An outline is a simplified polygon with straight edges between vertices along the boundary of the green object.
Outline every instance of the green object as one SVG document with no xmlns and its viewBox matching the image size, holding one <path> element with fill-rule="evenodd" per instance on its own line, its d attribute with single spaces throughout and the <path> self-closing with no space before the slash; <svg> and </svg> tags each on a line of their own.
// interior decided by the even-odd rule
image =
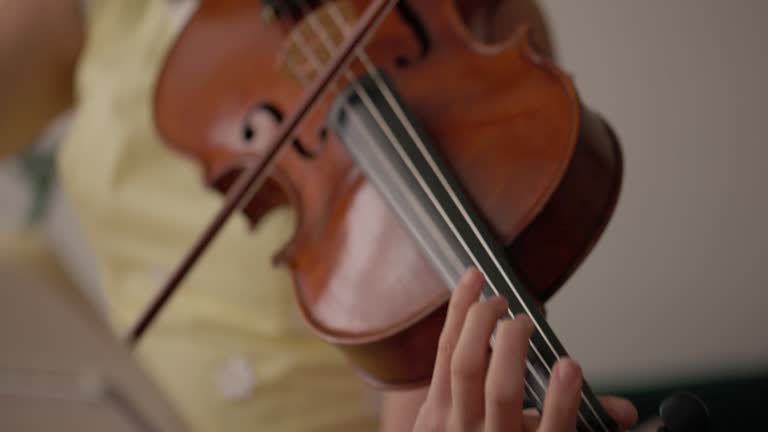
<svg viewBox="0 0 768 432">
<path fill-rule="evenodd" d="M 50 196 L 55 180 L 55 156 L 50 152 L 30 151 L 22 154 L 17 159 L 20 172 L 24 178 L 29 188 L 29 192 L 32 197 L 32 201 L 30 206 L 26 213 L 25 220 L 25 225 L 32 226 L 39 224 L 44 218 L 47 212 Z"/>
</svg>

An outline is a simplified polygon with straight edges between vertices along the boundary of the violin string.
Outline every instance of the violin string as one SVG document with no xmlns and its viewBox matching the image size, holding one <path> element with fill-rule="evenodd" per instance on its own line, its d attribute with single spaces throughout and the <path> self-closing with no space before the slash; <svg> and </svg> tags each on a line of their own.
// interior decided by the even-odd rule
<svg viewBox="0 0 768 432">
<path fill-rule="evenodd" d="M 302 35 L 298 29 L 290 34 L 299 49 L 300 49 L 315 68 L 322 66 L 322 62 L 318 58 L 303 35 Z M 439 242 L 441 250 L 451 250 L 450 246 L 442 236 L 440 236 L 437 225 L 433 223 L 426 223 L 426 227 L 430 232 L 433 238 Z M 409 208 L 418 213 L 421 220 L 430 221 L 430 218 L 426 215 L 425 210 L 414 201 L 416 198 L 408 194 L 403 194 L 403 197 L 408 200 Z M 387 171 L 386 177 L 391 179 L 397 183 L 401 188 L 406 189 L 405 181 L 397 175 L 396 169 L 388 164 L 382 164 L 383 168 Z M 447 258 L 451 261 L 453 268 L 461 268 L 461 262 L 455 254 Z M 379 160 L 386 159 L 383 150 L 373 145 L 373 149 L 377 154 Z M 342 91 L 337 82 L 332 83 L 332 85 L 336 91 Z M 396 200 L 392 200 L 394 205 L 403 210 L 405 209 Z M 345 74 L 348 80 L 355 77 L 347 71 Z M 368 136 L 371 140 L 374 138 Z"/>
<path fill-rule="evenodd" d="M 503 278 L 534 323 L 538 332 L 544 340 L 552 354 L 559 360 L 560 356 L 524 301 L 492 252 L 489 245 L 485 242 L 472 218 L 467 214 L 466 210 L 426 149 L 426 145 L 416 132 L 414 127 L 397 103 L 364 49 L 357 49 L 355 54 L 373 79 L 378 89 L 386 98 L 390 108 L 394 110 L 400 121 L 418 146 L 421 153 L 464 218 Z M 359 96 L 393 145 L 419 182 L 447 223 L 477 266 L 481 266 L 474 254 L 463 240 L 443 209 L 413 165 L 381 115 L 365 89 L 360 87 L 348 68 L 343 73 L 354 87 L 355 93 Z M 336 48 L 305 0 L 299 0 L 300 6 L 314 32 L 322 39 L 329 54 Z M 348 27 L 335 2 L 326 6 L 341 33 L 348 31 Z M 583 391 L 580 396 L 606 431 L 608 430 Z M 551 368 L 531 339 L 530 345 L 551 376 Z M 531 372 L 542 387 L 546 388 L 536 370 L 528 364 Z M 501 294 L 490 279 L 486 281 L 496 294 Z M 579 419 L 591 428 L 579 410 Z M 508 315 L 514 319 L 515 315 L 507 308 Z"/>
<path fill-rule="evenodd" d="M 353 86 L 354 93 L 358 96 L 387 136 L 393 147 L 398 147 L 398 155 L 407 163 L 409 158 L 404 153 L 392 131 L 383 118 L 366 90 L 362 88 L 350 71 L 346 70 L 344 74 Z M 325 47 L 328 52 L 335 48 L 316 17 L 308 8 L 304 0 L 299 0 L 305 16 L 317 35 L 324 40 Z M 348 27 L 337 6 L 334 2 L 327 7 L 337 27 L 344 33 L 348 31 Z M 418 180 L 421 186 L 429 196 L 444 219 L 450 224 L 449 220 L 442 207 L 436 203 L 437 199 L 430 192 L 429 188 L 420 176 Z M 372 63 L 364 50 L 357 50 L 356 54 L 368 73 L 372 74 L 374 69 Z M 542 389 L 546 391 L 546 386 L 538 372 L 527 360 L 526 367 Z M 537 400 L 539 404 L 543 403 L 538 394 L 525 379 L 525 385 L 529 391 Z M 547 363 L 539 352 L 536 346 L 529 339 L 529 342 L 538 355 L 540 361 L 549 369 Z M 467 245 L 463 242 L 453 226 L 455 236 L 461 241 L 467 254 L 472 255 Z M 375 82 L 380 91 L 384 86 L 382 82 Z M 489 280 L 489 284 L 498 296 L 498 291 Z M 434 230 L 438 229 L 435 223 L 429 224 Z M 509 316 L 514 319 L 514 315 L 507 309 Z M 416 172 L 415 168 L 411 166 L 411 171 Z M 411 205 L 415 208 L 421 207 L 419 205 Z M 477 260 L 473 260 L 479 267 Z M 389 99 L 388 104 L 393 105 Z M 373 136 L 368 138 L 373 140 Z M 457 267 L 461 269 L 461 264 Z"/>
<path fill-rule="evenodd" d="M 354 92 L 361 100 L 374 117 L 378 125 L 384 130 L 387 137 L 395 146 L 397 142 L 390 128 L 386 123 L 365 89 L 360 86 L 354 75 L 348 69 L 344 71 L 344 75 L 352 86 Z M 327 32 L 314 14 L 305 0 L 299 0 L 297 3 L 315 35 L 321 38 L 327 52 L 331 53 L 335 46 Z M 342 33 L 346 33 L 348 27 L 336 4 L 332 3 L 326 6 L 333 17 L 337 27 Z M 301 35 L 298 41 L 310 61 L 318 68 L 323 65 Z M 528 367 L 542 388 L 547 388 L 534 369 L 529 363 Z M 363 62 L 363 56 L 368 57 L 361 49 L 354 54 Z M 373 69 L 369 63 L 363 65 L 370 74 Z M 532 394 L 539 396 L 536 392 L 530 389 Z M 435 201 L 435 197 L 430 194 L 430 198 Z M 428 189 L 423 183 L 421 188 Z M 438 228 L 433 223 L 433 230 Z M 300 29 L 292 33 L 298 34 Z M 420 207 L 412 205 L 413 209 Z M 540 359 L 546 365 L 542 358 L 539 354 Z M 494 292 L 498 293 L 494 286 Z M 446 214 L 442 216 L 447 219 Z M 376 83 L 378 87 L 381 83 Z"/>
<path fill-rule="evenodd" d="M 451 250 L 444 237 L 439 235 L 439 228 L 424 212 L 423 208 L 413 201 L 414 197 L 408 194 L 402 194 L 409 202 L 411 209 L 418 212 L 433 236 L 442 244 L 443 250 Z M 333 49 L 333 44 L 321 26 L 318 30 L 319 22 L 302 0 L 298 3 L 309 24 L 313 29 L 313 33 L 324 40 L 326 51 Z M 298 28 L 292 34 L 294 41 L 315 68 L 320 68 L 322 64 Z M 369 110 L 376 109 L 366 90 L 358 86 L 354 75 L 347 69 L 344 74 L 352 86 L 354 93 L 358 95 Z M 401 185 L 405 184 L 394 168 L 386 164 L 382 164 L 389 174 L 389 178 L 395 179 Z M 532 365 L 528 361 L 526 367 L 536 379 L 539 386 L 545 390 L 546 386 Z M 375 119 L 381 128 L 389 130 L 388 137 L 390 141 L 396 140 L 391 135 L 391 129 L 383 123 L 378 115 Z M 529 391 L 541 405 L 542 401 L 536 392 L 526 380 L 525 384 Z M 374 145 L 373 149 L 377 154 L 379 160 L 385 160 L 383 150 Z M 463 267 L 457 256 L 452 263 L 455 269 Z M 402 209 L 396 200 L 391 200 L 392 204 Z M 375 141 L 371 134 L 366 134 L 369 141 Z M 338 84 L 334 83 L 334 87 L 340 91 Z"/>
<path fill-rule="evenodd" d="M 356 80 L 354 75 L 347 69 L 344 74 L 352 86 L 354 91 L 360 98 L 374 117 L 379 125 L 385 132 L 395 147 L 399 145 L 390 128 L 386 123 L 365 89 L 360 87 Z M 322 28 L 322 24 L 312 12 L 306 2 L 302 0 L 298 3 L 309 24 L 315 34 L 322 39 L 327 52 L 331 53 L 335 46 L 326 31 Z M 304 39 L 303 35 L 299 35 L 298 39 L 294 36 L 295 41 L 300 44 L 302 49 L 309 60 L 314 63 L 315 67 L 322 66 L 309 45 Z M 338 29 L 343 33 L 349 29 L 336 4 L 332 4 L 328 6 Z M 538 372 L 527 360 L 526 365 L 530 373 L 535 379 L 542 390 L 546 391 L 546 385 L 543 381 Z M 361 61 L 367 60 L 367 64 L 364 65 L 370 74 L 373 69 L 370 60 L 364 51 L 359 50 L 355 53 Z M 529 340 L 540 361 L 544 364 L 550 374 L 549 366 L 534 343 Z M 538 394 L 526 380 L 525 384 L 528 388 L 530 394 L 537 399 L 539 405 L 543 402 Z M 420 182 L 423 189 L 426 189 L 432 201 L 436 203 L 436 198 L 428 192 L 428 187 L 424 184 L 422 179 Z M 443 214 L 443 218 L 450 223 L 441 206 L 437 204 L 435 205 Z M 467 245 L 462 241 L 464 247 L 468 254 L 472 255 Z M 489 283 L 498 296 L 498 291 L 490 280 Z M 411 202 L 411 206 L 415 209 L 420 207 Z M 382 82 L 376 83 L 381 91 Z M 400 153 L 401 158 L 406 159 L 408 157 Z M 508 310 L 510 317 L 514 319 L 514 315 Z M 298 29 L 292 34 L 299 34 L 300 29 Z M 454 227 L 454 234 L 458 237 L 460 237 L 456 231 Z M 581 420 L 590 427 L 582 416 Z M 432 230 L 436 230 L 437 226 L 431 226 Z M 472 260 L 479 266 L 479 264 L 476 259 Z"/>
<path fill-rule="evenodd" d="M 416 131 L 414 126 L 397 102 L 394 96 L 367 54 L 364 48 L 357 48 L 356 54 L 376 83 L 378 89 L 385 97 L 390 107 L 396 114 L 401 123 L 407 130 L 411 138 L 418 146 L 422 157 L 426 160 L 459 211 L 467 224 L 469 224 L 477 239 L 483 246 L 488 256 L 494 263 L 499 273 L 503 277 L 520 304 L 534 323 L 539 333 L 556 359 L 560 359 L 560 355 L 554 347 L 547 334 L 543 332 L 540 323 L 533 317 L 528 306 L 523 300 L 507 274 L 479 231 L 474 221 L 461 203 L 458 197 L 427 149 L 426 144 Z M 582 391 L 581 398 L 601 425 L 604 430 L 609 430 L 591 402 Z M 337 25 L 342 26 L 348 31 L 348 26 L 340 15 L 336 2 L 330 5 L 332 15 Z M 461 237 L 447 216 L 443 213 L 443 218 L 452 228 L 456 237 L 464 244 L 465 249 L 479 267 L 479 263 Z M 550 376 L 552 372 L 550 366 L 542 357 L 536 344 L 529 340 L 529 344 L 547 369 Z M 404 162 L 408 164 L 409 158 L 405 153 L 397 140 L 393 140 L 393 146 L 397 148 Z M 578 414 L 580 419 L 590 430 L 591 428 L 579 409 Z M 497 295 L 501 294 L 490 280 L 489 284 Z M 411 170 L 414 175 L 420 177 L 419 171 L 412 166 Z M 420 182 L 425 190 L 429 195 L 429 187 L 421 181 Z M 435 198 L 431 196 L 433 203 L 438 207 L 442 207 Z M 537 372 L 533 369 L 532 374 L 542 384 Z M 514 319 L 514 314 L 508 308 L 507 312 L 510 317 Z M 378 112 L 374 105 L 373 110 Z"/>
<path fill-rule="evenodd" d="M 303 71 L 302 65 L 298 64 L 295 59 L 291 59 L 286 57 L 286 62 L 290 63 L 289 66 L 295 77 L 300 83 L 302 87 L 306 87 L 310 83 L 309 79 L 306 75 L 304 69 Z M 334 88 L 338 85 L 334 83 Z"/>
<path fill-rule="evenodd" d="M 435 165 L 434 161 L 422 146 L 417 134 L 408 121 L 403 120 L 404 115 L 394 101 L 392 96 L 375 69 L 369 72 L 374 80 L 379 81 L 378 86 L 405 128 L 409 130 L 409 134 L 419 147 L 423 156 L 443 185 L 446 191 L 451 197 L 457 209 L 461 212 L 463 217 L 487 253 L 487 257 L 493 261 L 499 273 L 504 279 L 511 291 L 534 324 L 538 333 L 546 343 L 556 359 L 560 359 L 560 355 L 554 348 L 546 333 L 541 329 L 541 325 L 531 313 L 529 307 L 522 299 L 519 293 L 481 235 L 473 220 L 466 212 L 455 193 Z M 476 265 L 482 267 L 478 260 L 456 228 L 441 208 L 438 208 L 443 217 Z M 546 369 L 549 376 L 553 373 L 551 368 L 540 352 L 538 345 L 529 338 L 529 345 Z M 537 371 L 528 361 L 527 368 L 542 387 L 546 390 L 546 386 L 542 381 Z M 487 283 L 497 295 L 501 295 L 495 283 L 491 278 L 487 278 Z M 414 166 L 409 163 L 407 156 L 403 155 L 404 162 L 408 165 L 414 175 L 418 172 Z M 595 411 L 589 400 L 582 391 L 582 398 L 589 408 Z M 578 414 L 581 421 L 591 428 L 580 410 Z M 511 319 L 515 319 L 515 314 L 508 307 L 507 312 Z M 425 190 L 427 194 L 431 196 L 433 203 L 439 202 L 430 193 Z M 405 152 L 400 148 L 395 148 L 400 154 Z M 595 418 L 601 419 L 595 412 Z"/>
<path fill-rule="evenodd" d="M 420 220 L 425 221 L 426 228 L 434 239 L 439 243 L 439 250 L 446 251 L 451 251 L 452 249 L 444 237 L 439 235 L 439 229 L 425 213 L 424 209 L 415 202 L 416 198 L 408 194 L 403 194 L 409 205 L 408 208 L 418 213 Z M 322 61 L 318 58 L 309 43 L 301 32 L 301 28 L 297 27 L 290 35 L 299 49 L 317 71 L 322 65 Z M 386 177 L 394 181 L 403 189 L 407 189 L 404 180 L 397 175 L 396 169 L 388 164 L 381 164 L 387 172 Z M 314 17 L 308 21 L 314 29 L 312 33 L 321 35 L 328 51 L 334 44 L 327 37 L 325 32 L 317 30 L 318 21 Z M 446 258 L 451 261 L 451 269 L 461 269 L 460 258 L 453 254 Z M 308 79 L 303 71 L 298 71 L 294 68 L 294 72 L 300 73 L 299 80 L 302 85 L 306 85 Z M 383 150 L 373 145 L 373 149 L 377 154 L 379 160 L 384 160 L 385 156 Z M 299 3 L 303 14 L 307 15 L 311 13 L 306 2 Z M 343 75 L 352 83 L 355 77 L 347 69 Z M 338 81 L 334 81 L 331 85 L 336 92 L 342 92 Z M 397 200 L 390 200 L 401 212 L 405 210 Z M 293 66 L 299 66 L 294 59 Z M 343 35 L 344 29 L 338 28 Z M 371 141 L 374 137 L 368 136 Z M 459 276 L 455 273 L 454 278 Z"/>
</svg>

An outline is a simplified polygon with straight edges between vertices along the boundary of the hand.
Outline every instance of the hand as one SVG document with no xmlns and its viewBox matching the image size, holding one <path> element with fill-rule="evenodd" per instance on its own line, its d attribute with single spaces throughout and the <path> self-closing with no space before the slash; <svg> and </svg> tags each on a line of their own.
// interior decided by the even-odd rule
<svg viewBox="0 0 768 432">
<path fill-rule="evenodd" d="M 493 353 L 489 352 L 488 343 L 498 320 L 507 308 L 506 300 L 498 297 L 478 303 L 483 275 L 475 269 L 466 272 L 451 298 L 444 328 L 440 340 L 433 378 L 425 401 L 417 417 L 414 430 L 418 432 L 446 431 L 451 432 L 571 432 L 576 430 L 577 414 L 580 398 L 582 377 L 580 367 L 571 359 L 561 359 L 555 364 L 544 404 L 546 408 L 542 417 L 535 410 L 523 411 L 523 383 L 528 343 L 534 328 L 530 318 L 520 315 L 514 320 L 503 320 L 498 326 Z M 623 429 L 630 427 L 637 420 L 637 412 L 629 401 L 613 397 L 602 397 L 599 401 Z"/>
</svg>

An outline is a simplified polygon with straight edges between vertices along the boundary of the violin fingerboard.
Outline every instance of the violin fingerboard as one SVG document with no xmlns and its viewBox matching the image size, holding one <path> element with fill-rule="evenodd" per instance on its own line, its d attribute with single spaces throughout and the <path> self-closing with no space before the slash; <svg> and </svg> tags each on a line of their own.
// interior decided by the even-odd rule
<svg viewBox="0 0 768 432">
<path fill-rule="evenodd" d="M 518 314 L 528 314 L 537 328 L 530 340 L 525 380 L 525 392 L 530 401 L 542 410 L 552 369 L 557 359 L 569 356 L 544 318 L 537 304 L 509 264 L 503 250 L 457 180 L 407 108 L 392 85 L 382 72 L 377 70 L 359 78 L 340 93 L 328 115 L 328 127 L 338 135 L 350 154 L 417 242 L 434 267 L 449 287 L 454 288 L 465 269 L 473 265 L 485 274 L 483 297 L 503 295 L 509 303 L 507 318 L 513 318 Z M 617 426 L 600 405 L 588 384 L 584 381 L 577 427 L 579 431 L 612 432 L 617 430 Z"/>
</svg>

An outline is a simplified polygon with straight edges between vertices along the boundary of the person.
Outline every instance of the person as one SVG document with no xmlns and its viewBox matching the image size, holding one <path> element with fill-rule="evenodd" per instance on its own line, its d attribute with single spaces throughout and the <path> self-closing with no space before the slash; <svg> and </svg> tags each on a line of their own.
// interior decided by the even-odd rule
<svg viewBox="0 0 768 432">
<path fill-rule="evenodd" d="M 515 386 L 522 377 L 514 373 L 501 374 L 499 364 L 519 364 L 526 335 L 525 319 L 501 325 L 499 346 L 491 357 L 469 341 L 485 337 L 500 305 L 498 300 L 473 304 L 479 278 L 471 270 L 453 295 L 433 381 L 428 388 L 375 395 L 354 375 L 341 355 L 306 331 L 296 314 L 289 275 L 270 266 L 270 254 L 290 236 L 293 222 L 290 211 L 277 210 L 252 232 L 242 217 L 231 221 L 138 350 L 153 376 L 176 403 L 192 430 L 336 431 L 341 430 L 421 431 L 444 430 L 532 430 L 556 431 L 573 429 L 573 396 L 579 387 L 578 368 L 567 360 L 557 366 L 571 381 L 552 380 L 553 407 L 538 421 L 517 407 L 521 397 Z M 16 72 L 2 85 L 31 90 L 30 82 L 42 80 L 62 86 L 76 69 L 76 90 L 60 90 L 45 109 L 42 98 L 14 106 L 32 119 L 24 125 L 42 126 L 44 119 L 76 100 L 77 111 L 57 159 L 60 179 L 97 259 L 109 315 L 117 333 L 127 330 L 159 285 L 221 203 L 219 196 L 200 186 L 198 167 L 168 150 L 156 134 L 151 117 L 152 89 L 165 53 L 191 7 L 191 2 L 142 0 L 127 2 L 117 0 L 87 1 L 82 21 L 74 12 L 80 2 L 53 0 L 15 2 L 14 28 L 22 35 L 46 34 L 47 38 L 33 37 L 12 56 L 0 50 L 0 63 L 14 57 Z M 555 56 L 541 14 L 533 0 L 483 1 L 464 0 L 457 3 L 473 31 L 486 42 L 504 38 L 520 21 L 531 21 L 533 45 L 546 56 Z M 615 398 L 603 401 L 622 424 L 632 422 L 632 406 Z M 53 11 L 72 20 L 41 28 L 40 22 L 54 22 Z M 2 144 L 6 154 L 24 145 L 9 139 Z M 38 72 L 40 58 L 60 60 Z M 30 101 L 21 91 L 12 94 L 17 100 Z M 11 126 L 0 122 L 0 131 Z"/>
</svg>

